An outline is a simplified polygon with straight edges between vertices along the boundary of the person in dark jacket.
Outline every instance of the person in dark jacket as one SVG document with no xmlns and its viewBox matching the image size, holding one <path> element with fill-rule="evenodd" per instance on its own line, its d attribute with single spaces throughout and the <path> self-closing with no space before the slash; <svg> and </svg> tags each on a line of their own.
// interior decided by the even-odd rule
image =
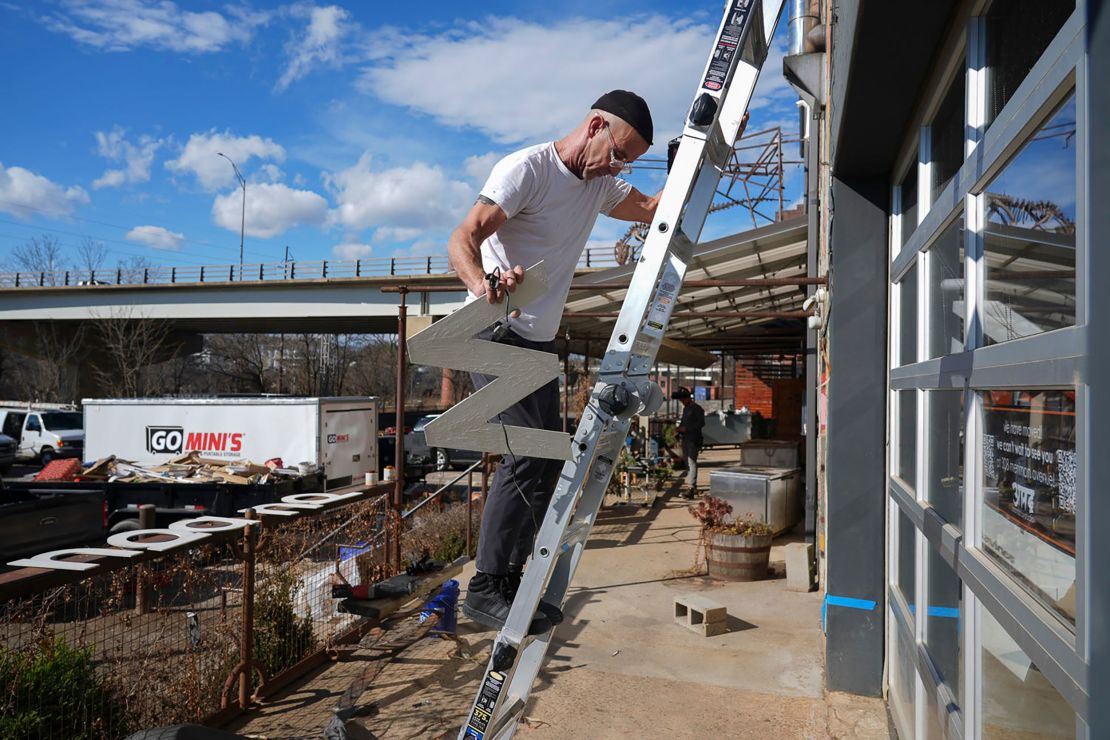
<svg viewBox="0 0 1110 740">
<path fill-rule="evenodd" d="M 690 497 L 696 495 L 697 485 L 698 457 L 703 441 L 702 430 L 704 426 L 704 411 L 698 404 L 694 402 L 690 390 L 685 387 L 681 387 L 672 394 L 672 398 L 679 400 L 683 406 L 682 416 L 677 430 L 681 436 L 682 453 L 687 465 L 687 474 L 685 480 L 685 496 Z"/>
</svg>

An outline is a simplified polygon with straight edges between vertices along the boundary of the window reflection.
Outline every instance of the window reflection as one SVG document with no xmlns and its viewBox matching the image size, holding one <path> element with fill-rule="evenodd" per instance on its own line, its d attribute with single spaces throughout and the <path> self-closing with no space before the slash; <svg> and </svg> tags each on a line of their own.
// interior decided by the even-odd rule
<svg viewBox="0 0 1110 740">
<path fill-rule="evenodd" d="M 905 244 L 917 225 L 918 219 L 918 205 L 917 188 L 918 168 L 916 160 L 911 166 L 899 186 L 901 194 L 901 244 Z"/>
<path fill-rule="evenodd" d="M 993 740 L 1007 740 L 1013 738 L 1074 738 L 1076 723 L 1074 711 L 985 607 L 980 607 L 982 646 L 982 737 Z"/>
<path fill-rule="evenodd" d="M 916 679 L 916 669 L 913 660 L 913 644 L 904 637 L 902 629 L 894 622 L 895 635 L 892 646 L 891 662 L 893 666 L 890 688 L 891 710 L 899 732 L 905 737 L 913 737 Z"/>
<path fill-rule="evenodd" d="M 964 160 L 965 134 L 965 114 L 966 64 L 961 60 L 960 65 L 961 72 L 952 82 L 931 124 L 932 146 L 932 180 L 931 201 L 934 202 L 959 169 Z"/>
<path fill-rule="evenodd" d="M 911 390 L 897 391 L 899 422 L 899 436 L 897 460 L 897 474 L 911 491 L 916 489 L 915 479 L 916 473 L 916 454 L 917 410 L 916 397 L 917 391 Z"/>
<path fill-rule="evenodd" d="M 929 316 L 928 357 L 932 358 L 964 351 L 965 304 L 964 299 L 964 239 L 963 219 L 961 218 L 949 226 L 928 249 L 929 261 L 929 279 L 928 312 Z"/>
<path fill-rule="evenodd" d="M 1034 0 L 996 0 L 987 14 L 987 63 L 989 72 L 988 93 L 988 122 L 993 121 L 1023 81 L 1075 8 L 1075 2 Z"/>
<path fill-rule="evenodd" d="M 960 658 L 962 642 L 960 624 L 962 617 L 962 590 L 959 578 L 934 547 L 930 546 L 928 550 L 926 631 L 925 642 L 929 654 L 942 679 L 951 689 L 954 696 L 960 696 L 962 666 Z"/>
<path fill-rule="evenodd" d="M 1073 391 L 987 391 L 984 395 L 982 542 L 986 553 L 1047 607 L 1074 626 L 1075 620 L 1075 526 L 1078 459 L 1075 436 L 1075 395 Z"/>
<path fill-rule="evenodd" d="M 963 392 L 951 390 L 926 392 L 925 396 L 928 407 L 928 419 L 927 428 L 929 437 L 926 498 L 943 519 L 962 528 L 963 500 L 963 460 L 964 436 Z"/>
<path fill-rule="evenodd" d="M 897 513 L 898 527 L 898 546 L 897 585 L 911 613 L 915 610 L 915 565 L 916 529 L 910 519 L 899 508 Z"/>
<path fill-rule="evenodd" d="M 1027 142 L 1023 150 L 985 187 L 987 218 L 985 233 L 986 295 L 982 320 L 986 344 L 998 343 L 1075 324 L 1076 258 L 1075 244 L 1076 170 L 1075 134 L 1076 130 L 1075 94 L 1071 95 Z"/>
<path fill-rule="evenodd" d="M 918 299 L 917 293 L 918 271 L 916 260 L 914 265 L 908 270 L 899 284 L 899 297 L 900 319 L 899 365 L 907 365 L 917 362 L 918 313 L 917 309 Z"/>
</svg>

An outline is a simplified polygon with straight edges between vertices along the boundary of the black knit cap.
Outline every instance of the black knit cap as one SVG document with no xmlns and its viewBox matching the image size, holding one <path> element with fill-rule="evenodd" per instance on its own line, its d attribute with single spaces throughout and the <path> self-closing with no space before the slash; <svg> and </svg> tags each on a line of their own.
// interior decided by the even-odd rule
<svg viewBox="0 0 1110 740">
<path fill-rule="evenodd" d="M 653 144 L 653 123 L 648 106 L 644 99 L 632 92 L 618 89 L 604 94 L 593 104 L 592 109 L 601 110 L 614 114 L 629 124 L 649 145 Z"/>
</svg>

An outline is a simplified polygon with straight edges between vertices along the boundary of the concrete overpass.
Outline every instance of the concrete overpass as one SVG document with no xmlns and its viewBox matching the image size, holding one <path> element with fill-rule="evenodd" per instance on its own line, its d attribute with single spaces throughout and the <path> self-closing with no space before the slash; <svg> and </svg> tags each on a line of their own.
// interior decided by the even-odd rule
<svg viewBox="0 0 1110 740">
<path fill-rule="evenodd" d="M 88 322 L 110 319 L 155 319 L 171 322 L 176 351 L 197 351 L 200 333 L 396 333 L 398 296 L 381 291 L 388 286 L 414 285 L 444 289 L 410 294 L 408 301 L 410 321 L 416 329 L 462 305 L 464 294 L 444 255 L 439 257 L 284 263 L 261 265 L 157 268 L 88 272 L 0 273 L 0 341 L 16 351 L 26 351 L 26 341 L 37 324 L 49 321 L 56 329 L 73 330 Z M 713 359 L 701 349 L 679 345 L 686 342 L 714 350 L 726 339 L 760 344 L 760 351 L 796 351 L 801 345 L 804 322 L 798 315 L 805 292 L 800 285 L 729 287 L 696 286 L 695 280 L 764 279 L 794 279 L 806 276 L 806 228 L 804 219 L 793 219 L 704 243 L 696 248 L 687 278 L 691 281 L 672 322 L 669 345 L 660 353 L 660 360 L 702 366 Z M 586 250 L 564 315 L 574 352 L 601 353 L 625 294 L 613 281 L 628 281 L 635 265 L 617 266 L 611 248 Z"/>
</svg>

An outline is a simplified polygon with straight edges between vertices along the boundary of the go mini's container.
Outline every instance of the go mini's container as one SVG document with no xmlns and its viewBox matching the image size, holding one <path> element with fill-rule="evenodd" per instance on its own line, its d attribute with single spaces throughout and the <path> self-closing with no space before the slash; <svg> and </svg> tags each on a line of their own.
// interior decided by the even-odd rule
<svg viewBox="0 0 1110 740">
<path fill-rule="evenodd" d="M 322 466 L 327 490 L 363 482 L 367 473 L 378 473 L 377 436 L 377 398 L 364 397 L 298 398 L 257 396 L 253 397 L 180 399 L 84 399 L 85 460 L 94 460 L 109 456 L 141 463 L 161 463 L 195 449 L 204 458 L 248 459 L 257 464 L 279 457 L 287 468 Z"/>
</svg>

